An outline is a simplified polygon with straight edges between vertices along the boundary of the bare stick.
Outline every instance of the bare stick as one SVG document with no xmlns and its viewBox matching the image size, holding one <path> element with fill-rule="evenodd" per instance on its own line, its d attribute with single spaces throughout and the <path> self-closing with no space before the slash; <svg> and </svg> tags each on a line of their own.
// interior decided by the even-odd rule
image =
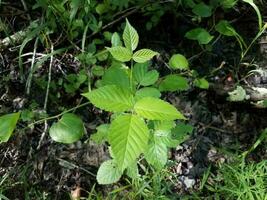
<svg viewBox="0 0 267 200">
<path fill-rule="evenodd" d="M 51 75 L 53 60 L 53 53 L 54 49 L 53 48 L 53 44 L 51 44 L 51 54 L 49 67 L 48 80 L 47 86 L 45 99 L 44 104 L 43 110 L 44 108 L 45 112 L 47 109 L 47 105 L 49 93 L 51 79 Z M 44 129 L 38 144 L 37 149 L 38 150 L 40 149 L 41 145 L 47 131 L 48 127 L 47 120 L 44 121 L 45 124 Z"/>
</svg>

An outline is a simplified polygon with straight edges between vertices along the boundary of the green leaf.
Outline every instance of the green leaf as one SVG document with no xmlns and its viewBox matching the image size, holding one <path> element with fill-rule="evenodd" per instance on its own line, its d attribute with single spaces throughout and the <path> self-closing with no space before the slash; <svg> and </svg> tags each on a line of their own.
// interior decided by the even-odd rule
<svg viewBox="0 0 267 200">
<path fill-rule="evenodd" d="M 175 128 L 171 130 L 172 136 L 174 139 L 179 141 L 179 143 L 181 143 L 185 141 L 193 131 L 194 128 L 191 125 L 183 123 L 178 123 L 180 124 L 177 124 Z"/>
<path fill-rule="evenodd" d="M 135 97 L 136 98 L 134 99 L 139 100 L 145 97 L 149 97 L 160 98 L 161 94 L 159 90 L 155 88 L 149 87 L 145 87 L 140 89 L 136 92 Z"/>
<path fill-rule="evenodd" d="M 195 86 L 200 88 L 203 89 L 208 89 L 209 87 L 209 82 L 204 78 L 199 78 L 201 79 L 196 79 L 194 80 L 194 84 Z"/>
<path fill-rule="evenodd" d="M 135 115 L 120 115 L 115 118 L 112 122 L 110 128 L 108 138 L 109 143 L 110 143 L 114 158 L 116 161 L 121 171 L 130 166 L 138 157 L 142 153 L 143 153 L 147 145 L 149 136 L 149 131 L 145 123 L 142 119 Z"/>
<path fill-rule="evenodd" d="M 97 132 L 91 135 L 90 138 L 93 141 L 98 144 L 100 144 L 106 141 L 108 136 L 108 132 L 110 125 L 108 124 L 102 124 L 96 128 L 97 130 Z"/>
<path fill-rule="evenodd" d="M 229 96 L 228 99 L 230 101 L 234 101 L 234 102 L 238 101 L 242 101 L 246 99 L 247 95 L 246 96 L 246 92 L 242 86 L 237 86 L 236 89 L 230 92 L 228 92 Z"/>
<path fill-rule="evenodd" d="M 134 111 L 139 115 L 147 119 L 154 120 L 170 120 L 181 119 L 185 119 L 185 117 L 173 106 L 167 102 L 164 101 L 159 99 L 149 97 L 145 97 L 137 102 L 134 106 Z"/>
<path fill-rule="evenodd" d="M 169 66 L 174 69 L 179 69 L 184 70 L 189 69 L 189 64 L 187 60 L 183 55 L 179 54 L 174 54 L 176 55 L 173 55 L 169 61 Z"/>
<path fill-rule="evenodd" d="M 156 52 L 149 49 L 143 49 L 136 51 L 133 55 L 133 60 L 138 63 L 143 63 L 152 59 L 154 56 L 160 54 Z"/>
<path fill-rule="evenodd" d="M 103 162 L 98 170 L 97 175 L 97 182 L 100 184 L 110 184 L 114 183 L 118 181 L 122 175 L 122 173 L 118 166 L 114 160 L 108 160 L 104 162 Z"/>
<path fill-rule="evenodd" d="M 180 91 L 187 90 L 189 87 L 187 80 L 187 79 L 179 75 L 171 75 L 173 74 L 166 76 L 162 82 L 160 83 L 159 88 L 160 91 L 169 91 L 173 92 L 176 91 Z"/>
<path fill-rule="evenodd" d="M 84 96 L 93 104 L 97 107 L 104 110 L 114 112 L 121 112 L 129 110 L 133 107 L 133 97 L 131 93 L 129 91 L 114 85 L 108 85 L 94 90 L 90 92 L 82 94 Z"/>
<path fill-rule="evenodd" d="M 202 2 L 194 6 L 194 8 L 192 10 L 193 13 L 201 17 L 210 17 L 212 14 L 212 8 L 209 6 Z"/>
<path fill-rule="evenodd" d="M 141 79 L 140 85 L 144 86 L 148 86 L 153 84 L 157 81 L 159 77 L 159 73 L 155 70 L 150 70 L 152 71 L 147 72 L 142 80 Z"/>
<path fill-rule="evenodd" d="M 146 63 L 136 63 L 133 68 L 133 76 L 134 80 L 138 82 L 138 83 L 142 83 L 141 82 L 144 78 L 145 77 L 148 70 L 149 62 L 144 62 Z"/>
<path fill-rule="evenodd" d="M 154 125 L 154 130 L 172 130 L 170 129 L 174 128 L 175 124 L 175 122 L 171 120 L 172 121 L 153 121 Z"/>
<path fill-rule="evenodd" d="M 218 24 L 216 24 L 215 29 L 218 32 L 223 35 L 228 36 L 233 36 L 237 35 L 236 31 L 234 29 L 230 24 L 228 21 L 224 20 L 220 20 Z"/>
<path fill-rule="evenodd" d="M 91 70 L 93 75 L 96 76 L 103 76 L 104 72 L 104 68 L 101 66 L 94 65 Z"/>
<path fill-rule="evenodd" d="M 133 163 L 128 167 L 127 168 L 127 176 L 128 176 L 133 179 L 138 179 L 136 178 L 140 177 L 139 171 L 138 168 L 136 161 L 135 163 Z"/>
<path fill-rule="evenodd" d="M 113 67 L 108 68 L 105 72 L 102 78 L 102 83 L 105 85 L 115 85 L 126 89 L 130 88 L 130 79 L 128 75 L 126 70 L 121 67 L 115 66 L 111 66 Z"/>
<path fill-rule="evenodd" d="M 7 114 L 0 117 L 0 143 L 5 142 L 7 142 L 11 136 L 16 126 L 18 120 L 20 116 L 20 112 L 16 112 L 18 113 Z"/>
<path fill-rule="evenodd" d="M 234 7 L 238 0 L 222 0 L 220 3 L 223 9 L 229 9 L 233 7 Z"/>
<path fill-rule="evenodd" d="M 54 141 L 62 143 L 69 144 L 78 141 L 83 135 L 85 131 L 82 120 L 77 116 L 71 113 L 67 113 L 62 116 L 62 117 L 58 122 L 53 124 L 50 129 L 49 132 L 50 136 Z"/>
<path fill-rule="evenodd" d="M 117 47 L 107 48 L 107 49 L 115 59 L 122 62 L 126 62 L 131 60 L 132 56 L 132 54 L 127 48 L 119 46 L 115 46 Z"/>
<path fill-rule="evenodd" d="M 119 34 L 116 32 L 115 31 L 112 35 L 111 40 L 112 47 L 121 46 L 122 46 L 122 44 Z"/>
<path fill-rule="evenodd" d="M 95 7 L 96 11 L 99 15 L 103 15 L 102 14 L 108 11 L 109 6 L 108 5 L 104 3 L 101 3 L 99 4 Z"/>
<path fill-rule="evenodd" d="M 267 100 L 264 100 L 263 103 L 264 106 L 267 107 Z"/>
<path fill-rule="evenodd" d="M 205 29 L 201 28 L 197 28 L 193 29 L 187 32 L 185 36 L 187 39 L 196 40 L 197 40 L 199 44 L 208 44 L 214 37 L 215 36 L 211 36 Z"/>
<path fill-rule="evenodd" d="M 136 49 L 139 42 L 139 37 L 137 32 L 134 27 L 133 28 L 127 19 L 126 20 L 126 24 L 123 34 L 123 40 L 126 47 L 130 52 L 134 51 Z"/>
<path fill-rule="evenodd" d="M 134 80 L 138 82 L 140 85 L 144 86 L 148 86 L 153 84 L 158 80 L 159 74 L 156 70 L 152 70 L 148 72 L 148 63 L 138 63 L 134 65 L 133 72 L 133 76 Z"/>
<path fill-rule="evenodd" d="M 167 162 L 168 156 L 168 149 L 166 145 L 162 140 L 156 139 L 154 138 L 157 136 L 154 136 L 151 141 L 150 141 L 144 154 L 145 158 L 148 162 L 150 164 L 156 168 L 158 170 L 162 169 Z"/>
</svg>

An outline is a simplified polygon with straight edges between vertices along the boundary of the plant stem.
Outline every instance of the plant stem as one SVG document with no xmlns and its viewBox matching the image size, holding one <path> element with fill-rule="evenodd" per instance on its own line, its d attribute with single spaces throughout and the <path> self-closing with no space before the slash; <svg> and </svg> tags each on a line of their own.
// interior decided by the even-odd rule
<svg viewBox="0 0 267 200">
<path fill-rule="evenodd" d="M 57 118 L 69 112 L 76 110 L 78 108 L 84 107 L 85 106 L 89 104 L 90 104 L 90 102 L 86 102 L 86 103 L 81 104 L 72 108 L 62 112 L 56 115 L 42 119 L 34 122 L 28 125 L 27 127 L 30 127 L 36 124 L 42 123 L 43 122 L 47 120 L 47 121 L 50 120 Z"/>
</svg>

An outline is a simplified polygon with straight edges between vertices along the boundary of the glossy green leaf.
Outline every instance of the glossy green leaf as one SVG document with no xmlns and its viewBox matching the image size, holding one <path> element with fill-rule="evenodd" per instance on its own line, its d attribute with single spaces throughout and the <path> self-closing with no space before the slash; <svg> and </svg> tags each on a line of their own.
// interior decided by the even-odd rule
<svg viewBox="0 0 267 200">
<path fill-rule="evenodd" d="M 173 92 L 176 91 L 180 91 L 187 90 L 189 87 L 187 79 L 179 75 L 171 75 L 173 74 L 166 76 L 160 84 L 159 86 L 159 90 L 162 91 L 169 91 Z"/>
<path fill-rule="evenodd" d="M 49 132 L 50 136 L 54 141 L 62 143 L 69 144 L 78 141 L 83 135 L 85 131 L 83 123 L 81 119 L 77 116 L 71 113 L 67 113 L 62 116 L 62 117 L 58 122 L 53 124 L 50 129 Z"/>
<path fill-rule="evenodd" d="M 174 54 L 176 55 L 172 55 L 171 59 L 169 61 L 169 66 L 174 69 L 179 69 L 184 70 L 189 69 L 189 64 L 187 60 L 183 55 L 179 54 Z"/>
<path fill-rule="evenodd" d="M 196 28 L 194 29 L 193 29 L 187 32 L 185 36 L 188 39 L 194 40 L 198 41 L 199 44 L 208 44 L 214 37 L 209 34 L 209 32 L 202 28 Z"/>
<path fill-rule="evenodd" d="M 139 37 L 137 32 L 133 26 L 131 26 L 131 25 L 127 19 L 126 20 L 126 24 L 123 34 L 123 40 L 126 47 L 130 52 L 134 51 L 137 47 L 139 42 Z"/>
<path fill-rule="evenodd" d="M 136 98 L 134 99 L 139 100 L 145 97 L 149 97 L 160 98 L 161 94 L 159 90 L 155 88 L 151 87 L 145 87 L 140 89 L 136 92 L 135 97 Z"/>
<path fill-rule="evenodd" d="M 109 131 L 108 140 L 111 146 L 112 151 L 114 158 L 118 164 L 119 168 L 123 171 L 123 170 L 131 165 L 138 157 L 142 153 L 143 153 L 147 145 L 149 136 L 149 131 L 145 123 L 142 119 L 135 115 L 120 115 L 115 118 L 112 122 Z"/>
<path fill-rule="evenodd" d="M 221 34 L 227 36 L 235 36 L 237 34 L 233 27 L 232 27 L 228 21 L 224 20 L 220 20 L 218 24 L 216 24 L 215 29 L 217 31 Z"/>
<path fill-rule="evenodd" d="M 132 56 L 132 54 L 127 48 L 119 46 L 114 46 L 116 47 L 108 48 L 107 49 L 115 59 L 122 62 L 126 62 L 131 60 Z"/>
<path fill-rule="evenodd" d="M 212 8 L 204 3 L 202 2 L 198 4 L 193 7 L 192 12 L 197 15 L 201 17 L 210 17 L 212 14 Z"/>
<path fill-rule="evenodd" d="M 133 107 L 133 97 L 130 91 L 124 89 L 114 85 L 106 85 L 108 86 L 101 87 L 90 92 L 82 94 L 84 96 L 93 104 L 97 107 L 104 110 L 114 112 L 121 112 L 129 110 Z"/>
<path fill-rule="evenodd" d="M 181 119 L 185 119 L 185 117 L 173 106 L 167 102 L 164 101 L 156 98 L 149 97 L 145 97 L 137 102 L 134 106 L 134 111 L 139 115 L 147 119 L 154 120 L 170 120 Z"/>
<path fill-rule="evenodd" d="M 209 87 L 209 82 L 204 78 L 199 78 L 201 79 L 196 79 L 194 80 L 194 84 L 195 86 L 200 88 L 203 89 L 208 89 Z"/>
<path fill-rule="evenodd" d="M 264 106 L 267 107 L 267 100 L 264 100 L 263 103 Z"/>
<path fill-rule="evenodd" d="M 100 184 L 110 184 L 114 183 L 118 181 L 122 175 L 122 173 L 117 164 L 114 160 L 108 160 L 104 162 L 103 162 L 98 170 L 97 175 L 97 182 Z"/>
<path fill-rule="evenodd" d="M 7 142 L 11 136 L 16 126 L 18 120 L 20 116 L 20 114 L 18 111 L 17 113 L 7 114 L 0 117 L 0 143 L 5 142 Z"/>
<path fill-rule="evenodd" d="M 138 63 L 142 63 L 146 62 L 150 60 L 156 55 L 158 55 L 158 53 L 149 49 L 143 49 L 136 51 L 133 55 L 133 60 Z"/>
</svg>

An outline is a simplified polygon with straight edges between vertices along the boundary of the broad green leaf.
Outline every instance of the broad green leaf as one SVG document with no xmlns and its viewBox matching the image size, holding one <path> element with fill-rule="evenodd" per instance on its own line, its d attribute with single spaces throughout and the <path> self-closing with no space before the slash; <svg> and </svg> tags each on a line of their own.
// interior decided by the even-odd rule
<svg viewBox="0 0 267 200">
<path fill-rule="evenodd" d="M 161 140 L 155 139 L 156 136 L 154 136 L 151 141 L 150 141 L 144 154 L 145 158 L 148 162 L 150 164 L 156 168 L 158 170 L 162 169 L 167 162 L 168 156 L 168 149 L 165 143 Z"/>
<path fill-rule="evenodd" d="M 133 107 L 133 97 L 131 93 L 129 91 L 114 85 L 108 85 L 94 90 L 90 92 L 82 94 L 84 96 L 89 99 L 91 103 L 95 105 L 97 107 L 104 110 L 114 112 L 121 112 L 129 110 Z"/>
<path fill-rule="evenodd" d="M 50 136 L 54 141 L 62 143 L 69 144 L 78 141 L 83 135 L 85 131 L 83 123 L 81 119 L 77 116 L 71 113 L 67 113 L 62 116 L 62 117 L 58 122 L 53 124 L 50 129 L 49 132 Z"/>
<path fill-rule="evenodd" d="M 102 14 L 108 11 L 109 6 L 108 5 L 104 3 L 101 3 L 99 4 L 95 7 L 96 11 L 99 15 L 103 15 Z"/>
<path fill-rule="evenodd" d="M 133 77 L 136 82 L 143 86 L 148 86 L 153 84 L 158 80 L 159 74 L 156 70 L 154 70 L 148 71 L 148 67 L 149 63 L 138 63 L 134 65 L 133 72 Z"/>
<path fill-rule="evenodd" d="M 104 68 L 102 66 L 94 65 L 91 70 L 93 75 L 96 76 L 103 76 L 104 72 Z"/>
<path fill-rule="evenodd" d="M 173 92 L 176 91 L 180 91 L 187 90 L 189 87 L 187 79 L 179 75 L 171 75 L 173 74 L 166 76 L 162 82 L 160 83 L 159 88 L 160 91 L 169 91 Z"/>
<path fill-rule="evenodd" d="M 263 103 L 264 106 L 267 107 L 267 100 L 264 100 Z"/>
<path fill-rule="evenodd" d="M 158 53 L 149 49 L 143 49 L 136 51 L 133 55 L 133 60 L 138 63 L 143 63 L 150 60 L 156 55 L 158 55 Z"/>
<path fill-rule="evenodd" d="M 119 46 L 114 46 L 116 47 L 108 48 L 107 49 L 115 59 L 122 62 L 126 62 L 131 60 L 132 56 L 132 54 L 127 48 Z"/>
<path fill-rule="evenodd" d="M 143 80 L 146 75 L 146 74 L 148 70 L 149 62 L 144 62 L 146 63 L 136 63 L 133 68 L 133 76 L 134 80 L 138 82 L 139 83 Z"/>
<path fill-rule="evenodd" d="M 134 106 L 134 111 L 139 115 L 147 119 L 154 120 L 170 120 L 181 119 L 185 119 L 185 117 L 173 106 L 167 102 L 164 101 L 156 98 L 149 97 L 145 97 L 137 102 Z"/>
<path fill-rule="evenodd" d="M 171 59 L 169 61 L 169 66 L 174 69 L 179 69 L 184 70 L 189 69 L 189 64 L 187 60 L 183 55 L 179 54 L 174 54 L 176 55 L 172 55 Z"/>
<path fill-rule="evenodd" d="M 140 85 L 144 86 L 148 86 L 153 84 L 157 81 L 159 77 L 159 73 L 155 70 L 150 70 L 152 71 L 147 72 L 143 78 L 140 83 Z"/>
<path fill-rule="evenodd" d="M 187 32 L 185 36 L 187 39 L 196 40 L 197 40 L 199 44 L 208 44 L 214 37 L 209 34 L 209 32 L 202 28 L 196 28 L 194 29 L 193 29 Z"/>
<path fill-rule="evenodd" d="M 18 120 L 20 116 L 20 114 L 18 111 L 17 113 L 7 114 L 0 117 L 0 143 L 5 142 L 7 142 L 11 136 L 16 126 Z"/>
<path fill-rule="evenodd" d="M 119 34 L 116 32 L 112 34 L 111 41 L 112 47 L 121 46 L 122 46 L 122 44 Z"/>
<path fill-rule="evenodd" d="M 173 137 L 172 139 L 171 131 L 175 126 L 175 122 L 173 121 L 155 121 L 154 124 L 154 139 L 155 141 L 159 140 L 159 141 L 164 143 L 167 147 L 176 147 L 179 143 Z"/>
<path fill-rule="evenodd" d="M 138 157 L 142 153 L 143 153 L 147 145 L 149 136 L 149 131 L 145 123 L 142 119 L 135 115 L 120 115 L 113 120 L 110 127 L 108 138 L 109 143 L 110 143 L 114 158 L 116 161 L 121 171 L 130 166 Z"/>
<path fill-rule="evenodd" d="M 193 131 L 194 128 L 191 125 L 183 123 L 178 123 L 180 124 L 177 124 L 175 128 L 171 130 L 172 136 L 174 139 L 179 141 L 179 143 L 181 143 L 185 141 Z"/>
<path fill-rule="evenodd" d="M 93 141 L 98 144 L 100 144 L 106 141 L 108 136 L 109 124 L 102 124 L 96 128 L 97 130 L 97 132 L 91 135 L 90 138 Z"/>
<path fill-rule="evenodd" d="M 115 66 L 111 66 L 113 67 L 108 68 L 105 72 L 102 78 L 102 83 L 105 85 L 114 85 L 128 89 L 129 87 L 130 89 L 130 80 L 129 75 L 128 75 L 126 70 L 122 68 Z"/>
<path fill-rule="evenodd" d="M 126 47 L 130 52 L 134 51 L 136 49 L 139 42 L 139 37 L 137 32 L 134 27 L 133 28 L 127 19 L 126 20 L 126 24 L 123 34 L 123 40 Z"/>
<path fill-rule="evenodd" d="M 155 88 L 151 87 L 145 87 L 140 89 L 136 92 L 135 96 L 135 100 L 139 100 L 145 97 L 149 97 L 160 98 L 161 94 L 159 90 Z"/>
<path fill-rule="evenodd" d="M 201 79 L 196 79 L 194 80 L 194 84 L 195 86 L 200 88 L 203 89 L 208 89 L 209 87 L 209 82 L 204 78 L 199 78 Z"/>
<path fill-rule="evenodd" d="M 215 29 L 218 32 L 223 35 L 228 36 L 235 36 L 237 34 L 233 27 L 232 27 L 228 21 L 224 20 L 220 20 L 218 24 L 216 24 Z"/>
<path fill-rule="evenodd" d="M 194 8 L 192 10 L 193 13 L 201 17 L 210 17 L 212 14 L 212 8 L 209 6 L 202 2 L 194 6 Z"/>
<path fill-rule="evenodd" d="M 98 170 L 97 175 L 97 182 L 100 184 L 110 184 L 114 183 L 118 181 L 122 175 L 122 173 L 118 166 L 114 160 L 108 160 L 104 162 L 103 162 Z"/>
</svg>

